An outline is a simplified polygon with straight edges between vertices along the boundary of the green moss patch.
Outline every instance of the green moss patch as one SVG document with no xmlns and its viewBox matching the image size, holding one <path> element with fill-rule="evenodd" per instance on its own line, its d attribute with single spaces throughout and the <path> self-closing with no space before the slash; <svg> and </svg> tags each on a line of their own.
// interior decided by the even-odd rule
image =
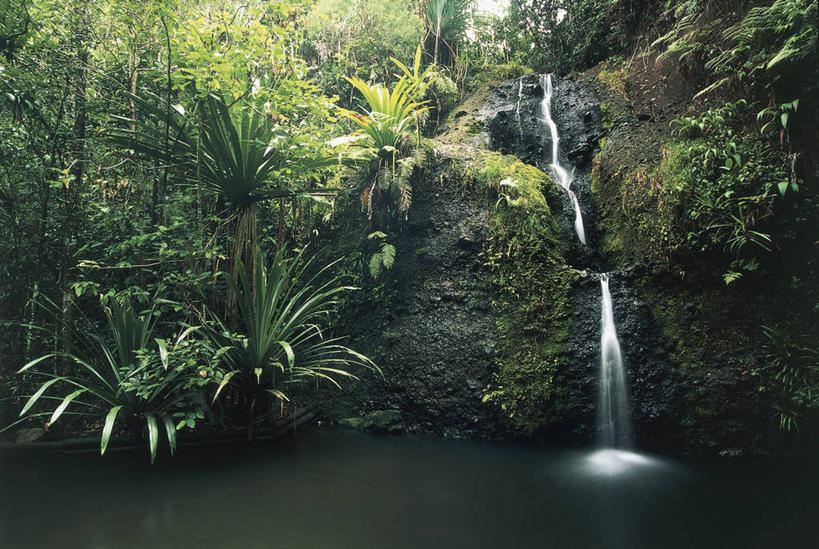
<svg viewBox="0 0 819 549">
<path fill-rule="evenodd" d="M 611 92 L 625 98 L 627 97 L 625 86 L 629 75 L 629 67 L 622 58 L 616 57 L 601 63 L 601 67 L 596 77 L 597 83 L 606 88 Z"/>
<path fill-rule="evenodd" d="M 483 400 L 497 406 L 515 432 L 530 435 L 554 420 L 560 408 L 560 393 L 556 381 L 563 359 L 560 352 L 568 336 L 571 320 L 571 279 L 558 248 L 560 233 L 548 203 L 557 197 L 557 187 L 547 175 L 513 157 L 489 152 L 481 157 L 474 177 L 489 189 L 491 200 L 491 228 L 485 251 L 486 262 L 491 271 L 491 281 L 496 290 L 496 297 L 493 303 L 500 346 L 493 383 L 487 389 Z"/>
</svg>

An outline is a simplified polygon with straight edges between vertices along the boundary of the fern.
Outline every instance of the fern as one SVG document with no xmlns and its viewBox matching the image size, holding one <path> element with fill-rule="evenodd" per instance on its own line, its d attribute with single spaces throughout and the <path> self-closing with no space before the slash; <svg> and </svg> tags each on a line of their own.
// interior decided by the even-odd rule
<svg viewBox="0 0 819 549">
<path fill-rule="evenodd" d="M 753 94 L 775 96 L 794 96 L 798 94 L 809 96 L 816 90 L 817 72 L 817 3 L 813 0 L 776 0 L 750 9 L 738 21 L 719 34 L 714 33 L 722 21 L 714 15 L 716 4 L 700 0 L 687 0 L 673 5 L 664 15 L 676 21 L 669 31 L 654 42 L 651 47 L 663 47 L 659 59 L 677 53 L 681 62 L 688 62 L 688 67 L 696 67 L 701 61 L 712 82 L 696 95 L 701 96 L 731 85 L 742 85 Z M 784 78 L 789 75 L 799 74 L 800 78 Z"/>
<path fill-rule="evenodd" d="M 383 271 L 391 269 L 394 263 L 396 254 L 396 248 L 392 245 L 386 242 L 387 235 L 379 230 L 368 235 L 368 240 L 378 239 L 385 241 L 381 243 L 380 249 L 371 256 L 369 263 L 369 270 L 372 278 L 377 278 L 381 275 Z"/>
</svg>

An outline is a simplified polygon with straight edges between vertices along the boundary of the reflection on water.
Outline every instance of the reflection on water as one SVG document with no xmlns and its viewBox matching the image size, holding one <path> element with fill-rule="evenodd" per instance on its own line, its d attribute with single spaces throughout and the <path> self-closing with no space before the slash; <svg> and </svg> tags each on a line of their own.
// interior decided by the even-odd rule
<svg viewBox="0 0 819 549">
<path fill-rule="evenodd" d="M 144 452 L 115 454 L 101 458 L 94 455 L 0 456 L 0 548 L 173 549 L 305 547 L 440 547 L 673 549 L 811 547 L 812 531 L 819 515 L 813 488 L 819 475 L 811 464 L 798 461 L 680 461 L 617 450 L 561 450 L 496 443 L 444 440 L 413 437 L 383 438 L 330 431 L 320 431 L 275 444 L 183 449 L 177 457 L 149 466 Z"/>
</svg>

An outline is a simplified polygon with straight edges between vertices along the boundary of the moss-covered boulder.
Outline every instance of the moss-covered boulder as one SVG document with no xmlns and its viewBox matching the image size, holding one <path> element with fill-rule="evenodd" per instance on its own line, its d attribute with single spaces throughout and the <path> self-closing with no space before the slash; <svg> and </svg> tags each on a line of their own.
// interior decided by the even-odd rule
<svg viewBox="0 0 819 549">
<path fill-rule="evenodd" d="M 338 425 L 366 432 L 376 433 L 395 434 L 403 433 L 405 430 L 404 422 L 400 411 L 396 410 L 378 410 L 369 413 L 361 417 L 349 417 L 338 420 Z"/>
</svg>

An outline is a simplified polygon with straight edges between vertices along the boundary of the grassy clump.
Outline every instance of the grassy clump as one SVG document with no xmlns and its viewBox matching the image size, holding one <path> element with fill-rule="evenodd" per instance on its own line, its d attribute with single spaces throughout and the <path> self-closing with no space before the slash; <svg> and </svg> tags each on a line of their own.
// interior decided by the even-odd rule
<svg viewBox="0 0 819 549">
<path fill-rule="evenodd" d="M 505 64 L 489 64 L 481 68 L 467 81 L 468 91 L 472 91 L 477 90 L 480 86 L 489 82 L 499 82 L 512 80 L 521 76 L 536 72 L 527 66 L 513 61 L 513 62 Z"/>
<path fill-rule="evenodd" d="M 488 153 L 480 160 L 476 179 L 488 187 L 492 201 L 490 234 L 486 246 L 485 255 L 497 296 L 492 305 L 497 318 L 499 349 L 493 383 L 486 390 L 484 401 L 494 403 L 516 433 L 531 434 L 552 421 L 560 408 L 560 394 L 556 381 L 563 360 L 560 352 L 568 335 L 571 319 L 570 278 L 558 249 L 559 230 L 549 206 L 549 200 L 557 198 L 557 190 L 553 181 L 541 171 L 514 158 L 496 153 Z"/>
<path fill-rule="evenodd" d="M 625 85 L 629 75 L 629 67 L 620 57 L 615 57 L 601 63 L 601 69 L 596 78 L 597 82 L 613 93 L 627 99 Z"/>
</svg>

